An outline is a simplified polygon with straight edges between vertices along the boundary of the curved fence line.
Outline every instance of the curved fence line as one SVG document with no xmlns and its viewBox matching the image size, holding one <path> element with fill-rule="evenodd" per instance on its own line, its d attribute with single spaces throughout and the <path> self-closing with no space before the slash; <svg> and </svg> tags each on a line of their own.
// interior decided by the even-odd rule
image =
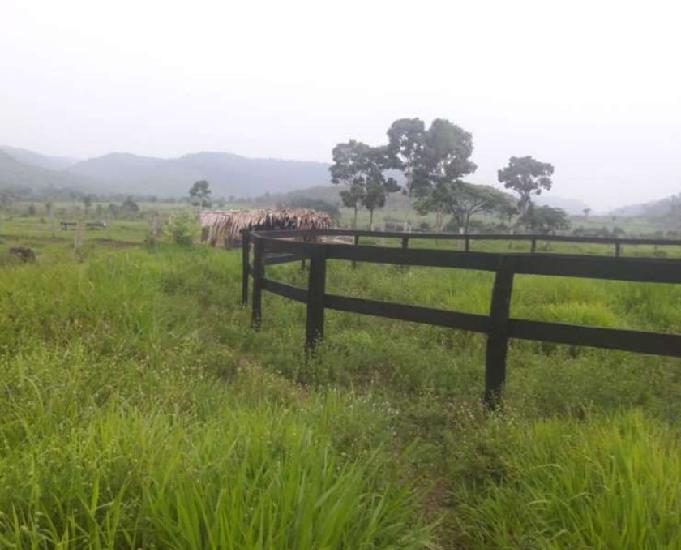
<svg viewBox="0 0 681 550">
<path fill-rule="evenodd" d="M 579 277 L 608 280 L 680 284 L 681 280 L 681 260 L 646 258 L 556 254 L 478 252 L 407 248 L 409 238 L 432 238 L 427 234 L 338 230 L 310 231 L 301 232 L 286 230 L 244 232 L 242 242 L 242 301 L 244 305 L 248 302 L 249 277 L 253 278 L 252 301 L 252 326 L 259 330 L 262 318 L 262 290 L 307 304 L 305 348 L 311 353 L 324 331 L 324 309 L 331 309 L 483 333 L 487 335 L 484 399 L 491 408 L 498 403 L 506 376 L 506 358 L 509 338 L 612 349 L 667 356 L 681 357 L 681 335 L 655 332 L 595 327 L 510 318 L 510 307 L 514 274 Z M 478 314 L 329 294 L 325 292 L 327 262 L 331 259 L 395 265 L 482 270 L 495 273 L 489 316 Z M 302 288 L 265 278 L 266 265 L 301 260 L 310 263 L 308 287 Z M 402 248 L 358 244 L 361 236 L 401 238 Z M 628 244 L 664 244 L 681 245 L 681 241 L 662 241 L 646 239 L 627 239 Z M 320 236 L 353 236 L 353 244 L 319 241 Z M 604 242 L 588 238 L 551 237 L 562 242 Z M 490 236 L 433 234 L 440 238 L 455 238 L 482 239 Z M 513 240 L 547 238 L 532 235 L 512 236 Z M 253 266 L 250 265 L 251 242 L 253 246 Z"/>
</svg>

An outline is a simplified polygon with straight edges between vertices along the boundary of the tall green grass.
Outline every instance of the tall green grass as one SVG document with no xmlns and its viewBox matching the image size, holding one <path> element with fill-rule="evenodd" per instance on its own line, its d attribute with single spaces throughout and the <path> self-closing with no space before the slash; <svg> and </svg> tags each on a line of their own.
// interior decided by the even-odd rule
<svg viewBox="0 0 681 550">
<path fill-rule="evenodd" d="M 509 549 L 524 548 L 570 549 L 574 548 L 635 549 L 680 548 L 679 516 L 681 512 L 681 447 L 677 434 L 667 426 L 650 420 L 638 411 L 629 413 L 584 421 L 551 419 L 520 425 L 505 425 L 509 433 L 503 436 L 504 446 L 499 451 L 499 461 L 503 465 L 501 478 L 468 486 L 461 497 L 466 503 L 460 507 L 458 520 L 466 545 L 473 547 Z"/>
<path fill-rule="evenodd" d="M 678 459 L 681 376 L 679 360 L 616 352 L 528 342 L 511 342 L 504 413 L 490 417 L 480 405 L 484 375 L 484 338 L 479 335 L 338 312 L 327 312 L 325 339 L 312 359 L 303 354 L 305 307 L 265 293 L 262 331 L 251 331 L 249 311 L 240 307 L 239 251 L 159 246 L 151 249 L 95 250 L 81 263 L 68 255 L 40 256 L 38 265 L 0 267 L 0 546 L 20 548 L 357 548 L 634 547 L 677 546 L 668 519 L 679 511 L 671 489 L 681 475 Z M 517 277 L 512 316 L 667 331 L 681 331 L 681 290 L 669 285 L 650 285 L 541 277 Z M 327 282 L 331 292 L 487 313 L 492 282 L 490 275 L 461 270 L 409 269 L 330 262 Z M 307 274 L 293 265 L 268 267 L 271 277 L 303 285 Z"/>
</svg>

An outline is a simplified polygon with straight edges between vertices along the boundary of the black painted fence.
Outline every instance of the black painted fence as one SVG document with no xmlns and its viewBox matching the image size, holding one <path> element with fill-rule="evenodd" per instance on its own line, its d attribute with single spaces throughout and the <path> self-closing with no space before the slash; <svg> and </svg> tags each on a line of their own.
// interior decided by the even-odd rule
<svg viewBox="0 0 681 550">
<path fill-rule="evenodd" d="M 252 301 L 252 326 L 257 329 L 261 326 L 263 290 L 306 304 L 306 349 L 312 351 L 317 341 L 323 337 L 325 308 L 483 333 L 487 334 L 485 382 L 485 401 L 492 407 L 499 401 L 506 375 L 506 358 L 509 338 L 622 350 L 657 355 L 681 357 L 681 335 L 664 333 L 585 326 L 510 318 L 510 306 L 514 274 L 578 277 L 609 280 L 681 284 L 681 260 L 621 257 L 621 244 L 644 245 L 681 245 L 681 241 L 646 239 L 610 239 L 533 235 L 467 235 L 379 232 L 343 230 L 312 231 L 280 231 L 244 232 L 242 243 L 242 303 L 248 302 L 249 276 L 253 278 Z M 325 292 L 326 263 L 329 259 L 394 265 L 483 270 L 495 273 L 489 315 L 484 315 L 329 294 Z M 535 253 L 538 240 L 565 242 L 615 244 L 616 257 Z M 310 261 L 308 288 L 302 288 L 265 278 L 265 265 L 297 261 Z M 530 253 L 470 252 L 470 241 L 485 240 L 526 240 L 532 243 Z M 408 248 L 409 239 L 464 239 L 466 243 L 464 252 Z M 402 247 L 368 246 L 358 244 L 361 236 L 380 238 L 399 238 Z M 352 237 L 354 243 L 320 242 L 322 237 Z M 251 244 L 254 251 L 253 266 L 249 265 Z"/>
</svg>

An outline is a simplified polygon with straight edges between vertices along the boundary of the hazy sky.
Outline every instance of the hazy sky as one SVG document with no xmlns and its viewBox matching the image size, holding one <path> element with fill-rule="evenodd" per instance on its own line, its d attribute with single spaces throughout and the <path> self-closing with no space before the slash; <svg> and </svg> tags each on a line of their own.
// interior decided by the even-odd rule
<svg viewBox="0 0 681 550">
<path fill-rule="evenodd" d="M 677 2 L 639 1 L 432 1 L 322 0 L 302 1 L 108 0 L 0 0 L 0 142 L 47 153 L 87 157 L 118 150 L 145 155 L 170 156 L 201 150 L 229 151 L 246 155 L 329 161 L 332 145 L 350 138 L 380 144 L 390 123 L 399 117 L 447 118 L 473 133 L 478 171 L 470 181 L 495 183 L 497 170 L 512 155 L 529 154 L 556 165 L 553 195 L 580 199 L 599 209 L 652 199 L 681 191 L 681 10 Z"/>
</svg>

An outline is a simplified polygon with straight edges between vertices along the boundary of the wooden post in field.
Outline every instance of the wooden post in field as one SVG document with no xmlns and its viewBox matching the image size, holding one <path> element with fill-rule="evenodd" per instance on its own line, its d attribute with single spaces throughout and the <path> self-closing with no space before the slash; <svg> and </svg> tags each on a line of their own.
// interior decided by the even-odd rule
<svg viewBox="0 0 681 550">
<path fill-rule="evenodd" d="M 307 267 L 307 259 L 304 255 L 301 259 L 301 267 L 300 265 L 301 271 L 305 271 L 305 270 Z M 298 239 L 303 241 L 306 241 L 305 240 L 304 236 L 302 239 Z M 313 240 L 314 242 L 314 237 Z"/>
<path fill-rule="evenodd" d="M 307 303 L 306 322 L 306 350 L 311 353 L 314 349 L 317 341 L 323 337 L 324 325 L 324 301 L 326 270 L 326 248 L 322 245 L 314 245 L 311 250 Z"/>
<path fill-rule="evenodd" d="M 242 306 L 246 306 L 248 302 L 249 279 L 250 273 L 250 232 L 247 230 L 242 230 Z"/>
<path fill-rule="evenodd" d="M 496 272 L 490 308 L 490 327 L 487 340 L 486 353 L 485 389 L 484 400 L 488 407 L 495 409 L 500 403 L 501 395 L 506 375 L 506 362 L 508 342 L 508 324 L 514 272 L 510 258 L 504 258 L 499 268 Z"/>
<path fill-rule="evenodd" d="M 354 235 L 353 242 L 354 246 L 358 246 L 359 245 L 360 237 L 359 235 Z M 352 268 L 355 269 L 356 267 L 356 261 L 353 260 L 352 263 Z"/>
<path fill-rule="evenodd" d="M 535 253 L 536 251 L 536 239 L 534 238 L 532 238 L 531 243 L 531 253 Z"/>
<path fill-rule="evenodd" d="M 409 246 L 409 237 L 402 237 L 401 240 L 401 247 L 403 250 L 407 250 Z M 406 266 L 402 266 L 402 269 L 408 269 L 408 267 Z"/>
<path fill-rule="evenodd" d="M 615 257 L 620 257 L 621 251 L 621 246 L 619 241 L 615 242 Z"/>
<path fill-rule="evenodd" d="M 260 329 L 262 314 L 261 308 L 262 296 L 262 281 L 264 277 L 264 242 L 261 238 L 255 237 L 254 242 L 253 279 L 252 302 L 252 325 L 255 330 Z"/>
<path fill-rule="evenodd" d="M 465 252 L 469 252 L 470 250 L 470 239 L 468 235 L 466 235 L 465 238 Z"/>
</svg>

